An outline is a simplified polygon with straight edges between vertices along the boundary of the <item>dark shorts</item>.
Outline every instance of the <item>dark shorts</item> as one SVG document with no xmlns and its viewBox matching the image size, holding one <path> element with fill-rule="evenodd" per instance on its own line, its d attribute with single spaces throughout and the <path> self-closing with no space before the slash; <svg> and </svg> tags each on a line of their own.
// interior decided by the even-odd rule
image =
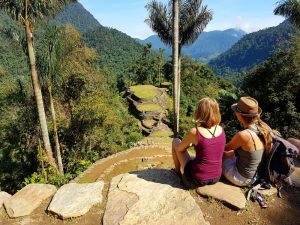
<svg viewBox="0 0 300 225">
<path fill-rule="evenodd" d="M 192 173 L 191 175 L 192 167 L 192 160 L 191 160 L 187 162 L 184 168 L 184 173 L 182 177 L 183 179 L 183 183 L 189 188 L 195 188 L 207 185 L 211 185 L 216 183 L 219 181 L 220 177 L 215 178 L 206 180 L 199 180 L 193 177 Z"/>
</svg>

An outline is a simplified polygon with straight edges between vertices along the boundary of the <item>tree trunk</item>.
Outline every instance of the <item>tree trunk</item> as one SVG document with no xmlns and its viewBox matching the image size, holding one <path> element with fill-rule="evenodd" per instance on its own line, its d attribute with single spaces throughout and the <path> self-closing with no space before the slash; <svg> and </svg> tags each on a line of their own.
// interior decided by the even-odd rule
<svg viewBox="0 0 300 225">
<path fill-rule="evenodd" d="M 178 98 L 179 98 L 178 93 L 178 74 L 179 44 L 179 0 L 173 0 L 173 38 L 172 42 L 173 51 L 172 55 L 173 61 L 173 98 L 174 118 L 174 136 L 176 137 L 178 136 L 179 128 L 179 117 Z"/>
<path fill-rule="evenodd" d="M 178 133 L 179 131 L 179 123 L 180 107 L 180 103 L 181 87 L 181 48 L 179 43 L 179 47 L 178 62 L 178 72 L 177 89 L 177 102 L 178 118 Z"/>
<path fill-rule="evenodd" d="M 35 61 L 36 63 L 33 45 L 33 39 L 30 27 L 30 24 L 27 15 L 25 17 L 25 29 L 27 42 L 29 61 L 30 59 L 31 77 L 35 96 L 38 112 L 39 120 L 41 128 L 43 141 L 44 143 L 44 147 L 46 151 L 49 165 L 54 163 L 53 155 L 50 143 L 49 135 L 47 125 L 46 118 L 43 101 L 41 89 L 39 83 Z"/>
<path fill-rule="evenodd" d="M 49 86 L 48 87 L 49 96 L 50 104 L 51 114 L 53 126 L 53 130 L 54 136 L 55 146 L 57 162 L 58 168 L 60 173 L 63 174 L 64 174 L 62 159 L 61 155 L 60 146 L 57 129 L 56 119 L 56 115 L 54 105 L 52 93 L 52 89 L 51 85 Z"/>
</svg>

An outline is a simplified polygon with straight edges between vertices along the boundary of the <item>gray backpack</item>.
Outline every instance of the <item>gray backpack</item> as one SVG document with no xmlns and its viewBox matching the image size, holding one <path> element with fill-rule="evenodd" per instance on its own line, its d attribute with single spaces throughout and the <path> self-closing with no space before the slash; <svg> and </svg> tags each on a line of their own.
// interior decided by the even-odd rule
<svg viewBox="0 0 300 225">
<path fill-rule="evenodd" d="M 261 178 L 268 182 L 275 184 L 282 183 L 287 178 L 291 175 L 294 170 L 294 159 L 299 153 L 298 148 L 286 140 L 276 135 L 272 135 L 272 146 L 269 154 L 265 156 L 264 166 L 263 167 L 263 171 L 261 171 Z"/>
</svg>

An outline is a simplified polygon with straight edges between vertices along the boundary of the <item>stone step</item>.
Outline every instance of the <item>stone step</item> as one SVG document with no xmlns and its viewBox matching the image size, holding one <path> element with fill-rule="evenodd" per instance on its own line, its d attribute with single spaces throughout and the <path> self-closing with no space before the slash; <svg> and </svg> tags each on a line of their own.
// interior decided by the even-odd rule
<svg viewBox="0 0 300 225">
<path fill-rule="evenodd" d="M 70 183 L 62 186 L 54 196 L 48 208 L 48 211 L 59 216 L 61 219 L 65 219 L 70 218 L 81 216 L 87 213 L 93 205 L 97 204 L 102 202 L 102 191 L 104 186 L 104 182 L 98 180 L 98 182 L 82 184 Z"/>
<path fill-rule="evenodd" d="M 15 194 L 11 197 L 4 201 L 4 205 L 8 215 L 12 218 L 16 218 L 18 217 L 30 215 L 34 210 L 40 206 L 43 201 L 50 197 L 54 195 L 54 194 L 57 190 L 55 186 L 54 185 L 42 184 L 29 184 Z"/>
<path fill-rule="evenodd" d="M 198 225 L 202 224 L 205 225 L 211 224 L 205 220 L 201 209 L 195 201 L 188 191 L 184 190 L 180 183 L 180 180 L 176 174 L 169 170 L 157 169 L 150 169 L 148 170 L 138 171 L 130 173 L 122 174 L 113 178 L 110 186 L 107 203 L 103 220 L 103 225 L 127 224 L 152 225 L 162 224 L 167 225 L 181 224 Z"/>
<path fill-rule="evenodd" d="M 246 204 L 246 199 L 240 188 L 232 185 L 227 184 L 220 182 L 215 183 L 217 184 L 212 185 L 208 185 L 201 187 L 197 188 L 196 192 L 202 196 L 209 197 L 211 197 L 218 200 L 223 202 L 227 205 L 239 210 L 245 208 Z"/>
</svg>

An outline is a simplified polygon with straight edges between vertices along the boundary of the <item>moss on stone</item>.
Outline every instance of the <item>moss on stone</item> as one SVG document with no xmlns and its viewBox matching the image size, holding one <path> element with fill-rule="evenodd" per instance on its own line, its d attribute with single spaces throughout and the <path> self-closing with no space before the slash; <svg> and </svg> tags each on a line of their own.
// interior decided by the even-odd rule
<svg viewBox="0 0 300 225">
<path fill-rule="evenodd" d="M 142 111 L 147 112 L 157 111 L 161 110 L 161 107 L 159 105 L 152 103 L 143 103 L 145 104 L 138 105 L 137 108 L 138 110 L 142 112 Z"/>
<path fill-rule="evenodd" d="M 156 86 L 148 85 L 139 85 L 135 86 L 132 86 L 130 87 L 130 91 L 134 93 L 135 96 L 141 99 L 151 99 L 157 96 L 158 94 L 158 88 L 154 87 Z"/>
<path fill-rule="evenodd" d="M 173 132 L 169 131 L 156 131 L 158 132 L 154 132 L 150 134 L 150 137 L 169 137 L 173 135 Z"/>
</svg>

